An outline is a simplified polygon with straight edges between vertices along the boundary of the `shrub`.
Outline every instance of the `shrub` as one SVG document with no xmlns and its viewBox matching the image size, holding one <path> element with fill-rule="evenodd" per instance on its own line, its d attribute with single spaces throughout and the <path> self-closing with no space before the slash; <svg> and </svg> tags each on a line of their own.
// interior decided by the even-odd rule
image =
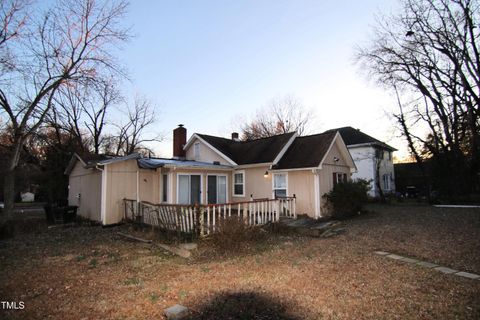
<svg viewBox="0 0 480 320">
<path fill-rule="evenodd" d="M 341 219 L 348 218 L 360 213 L 364 204 L 368 201 L 367 193 L 369 189 L 369 181 L 361 179 L 353 181 L 350 181 L 339 183 L 328 193 L 323 196 L 327 202 L 327 206 L 333 218 Z"/>
<path fill-rule="evenodd" d="M 225 219 L 220 219 L 215 227 L 215 231 L 212 235 L 212 239 L 214 244 L 220 251 L 227 252 L 240 251 L 247 246 L 249 242 L 262 240 L 262 233 L 259 228 L 248 226 L 242 218 L 236 216 L 232 216 Z"/>
</svg>

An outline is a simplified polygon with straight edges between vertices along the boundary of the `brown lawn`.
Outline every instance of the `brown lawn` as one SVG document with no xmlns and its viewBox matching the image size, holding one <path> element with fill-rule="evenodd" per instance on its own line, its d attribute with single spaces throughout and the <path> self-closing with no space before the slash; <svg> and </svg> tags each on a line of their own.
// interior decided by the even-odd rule
<svg viewBox="0 0 480 320">
<path fill-rule="evenodd" d="M 119 230 L 128 231 L 128 227 L 105 228 L 88 226 L 48 229 L 41 223 L 36 230 L 21 234 L 12 240 L 0 242 L 0 301 L 23 301 L 26 309 L 19 311 L 0 311 L 0 319 L 163 319 L 163 309 L 178 303 L 193 309 L 192 319 L 237 318 L 250 319 L 253 315 L 258 319 L 480 319 L 480 280 L 471 280 L 396 261 L 374 254 L 374 250 L 383 250 L 425 260 L 461 270 L 480 273 L 480 209 L 442 209 L 425 206 L 388 206 L 372 205 L 369 213 L 344 223 L 346 233 L 327 239 L 308 238 L 277 234 L 250 246 L 248 252 L 225 255 L 216 254 L 209 242 L 202 242 L 196 256 L 188 260 L 173 256 L 151 245 L 125 241 L 116 235 Z"/>
</svg>

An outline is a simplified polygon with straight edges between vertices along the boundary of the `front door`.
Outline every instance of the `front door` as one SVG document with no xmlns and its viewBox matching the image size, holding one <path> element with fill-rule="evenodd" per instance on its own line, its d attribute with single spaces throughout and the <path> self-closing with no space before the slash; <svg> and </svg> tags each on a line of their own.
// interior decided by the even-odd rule
<svg viewBox="0 0 480 320">
<path fill-rule="evenodd" d="M 184 175 L 180 174 L 182 175 L 178 175 L 178 191 L 177 204 L 201 204 L 201 179 L 200 175 Z"/>
</svg>

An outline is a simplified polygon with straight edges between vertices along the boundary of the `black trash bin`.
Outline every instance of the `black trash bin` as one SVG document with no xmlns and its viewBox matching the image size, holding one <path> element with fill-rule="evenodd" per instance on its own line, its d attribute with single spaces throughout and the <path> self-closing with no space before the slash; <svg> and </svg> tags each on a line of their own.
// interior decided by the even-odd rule
<svg viewBox="0 0 480 320">
<path fill-rule="evenodd" d="M 75 206 L 64 206 L 66 207 L 62 207 L 63 213 L 62 211 L 63 217 L 63 221 L 64 223 L 68 223 L 75 222 L 76 220 L 77 208 L 79 207 Z"/>
<path fill-rule="evenodd" d="M 48 224 L 69 223 L 76 221 L 77 206 L 58 206 L 54 204 L 48 204 L 44 207 Z"/>
<path fill-rule="evenodd" d="M 46 216 L 47 224 L 52 225 L 50 224 L 55 224 L 55 218 L 53 209 L 53 205 L 51 203 L 44 205 L 44 209 Z"/>
</svg>

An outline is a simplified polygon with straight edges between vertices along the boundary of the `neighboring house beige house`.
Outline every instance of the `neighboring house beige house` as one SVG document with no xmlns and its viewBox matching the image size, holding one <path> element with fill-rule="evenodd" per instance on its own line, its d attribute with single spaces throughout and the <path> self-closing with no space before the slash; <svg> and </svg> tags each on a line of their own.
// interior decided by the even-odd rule
<svg viewBox="0 0 480 320">
<path fill-rule="evenodd" d="M 392 152 L 398 150 L 388 145 L 357 129 L 350 127 L 339 128 L 326 131 L 328 132 L 339 132 L 347 147 L 355 163 L 357 170 L 352 176 L 352 179 L 365 179 L 370 181 L 370 185 L 369 196 L 374 197 L 379 197 L 380 193 L 379 186 L 384 194 L 388 194 L 395 193 L 395 178 Z"/>
<path fill-rule="evenodd" d="M 339 132 L 332 132 L 300 137 L 294 132 L 251 141 L 240 141 L 235 132 L 230 139 L 194 133 L 187 141 L 186 129 L 181 125 L 173 131 L 174 139 L 174 155 L 173 159 L 153 158 L 145 158 L 136 153 L 125 157 L 98 159 L 87 161 L 75 154 L 66 172 L 69 176 L 69 204 L 79 206 L 78 213 L 87 218 L 99 221 L 105 225 L 119 223 L 124 217 L 124 198 L 155 203 L 188 204 L 210 204 L 231 203 L 278 197 L 296 197 L 296 212 L 317 219 L 325 215 L 325 206 L 322 196 L 330 191 L 337 182 L 347 180 L 356 169 L 354 162 Z"/>
</svg>

